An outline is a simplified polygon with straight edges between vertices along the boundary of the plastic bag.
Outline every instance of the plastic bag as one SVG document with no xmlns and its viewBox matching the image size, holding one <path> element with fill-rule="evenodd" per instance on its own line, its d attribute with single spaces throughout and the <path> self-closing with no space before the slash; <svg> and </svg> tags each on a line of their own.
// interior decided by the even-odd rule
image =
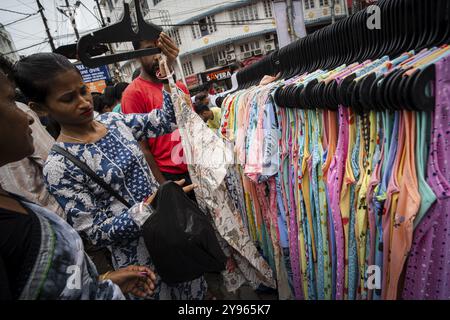
<svg viewBox="0 0 450 320">
<path fill-rule="evenodd" d="M 181 187 L 171 181 L 166 181 L 158 190 L 152 206 L 157 210 L 145 223 L 143 227 L 143 236 L 144 240 L 157 272 L 165 283 L 170 285 L 190 281 L 200 277 L 205 273 L 220 272 L 225 269 L 226 257 L 220 247 L 213 228 L 207 216 L 202 213 L 197 204 L 190 200 Z"/>
</svg>

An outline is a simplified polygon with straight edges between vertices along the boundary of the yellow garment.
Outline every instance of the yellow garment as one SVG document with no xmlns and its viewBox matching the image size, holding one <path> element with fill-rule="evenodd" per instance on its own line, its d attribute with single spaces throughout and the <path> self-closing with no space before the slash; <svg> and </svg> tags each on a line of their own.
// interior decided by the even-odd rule
<svg viewBox="0 0 450 320">
<path fill-rule="evenodd" d="M 218 129 L 220 128 L 222 112 L 221 114 L 221 108 L 215 107 L 213 107 L 209 109 L 212 111 L 213 115 L 214 118 L 212 120 L 208 120 L 207 123 L 208 127 L 212 129 Z"/>
</svg>

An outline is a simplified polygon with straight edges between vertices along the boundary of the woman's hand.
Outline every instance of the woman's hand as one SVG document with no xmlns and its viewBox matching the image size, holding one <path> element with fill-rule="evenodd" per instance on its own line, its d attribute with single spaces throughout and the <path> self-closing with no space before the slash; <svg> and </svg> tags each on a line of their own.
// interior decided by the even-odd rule
<svg viewBox="0 0 450 320">
<path fill-rule="evenodd" d="M 183 187 L 183 191 L 186 193 L 188 193 L 194 189 L 198 187 L 197 186 L 196 184 L 191 184 L 187 186 L 183 186 L 185 183 L 185 179 L 182 179 L 174 182 L 179 185 L 179 186 Z"/>
<path fill-rule="evenodd" d="M 182 187 L 185 193 L 188 193 L 194 189 L 198 187 L 197 186 L 196 184 L 191 184 L 187 186 L 183 186 L 185 183 L 185 179 L 183 179 L 181 180 L 175 181 L 175 183 Z M 151 205 L 156 195 L 156 192 L 149 197 L 143 202 L 147 205 Z"/>
<path fill-rule="evenodd" d="M 120 287 L 121 291 L 125 294 L 129 293 L 135 296 L 143 298 L 147 296 L 153 295 L 155 287 L 156 280 L 156 276 L 154 272 L 150 269 L 146 267 L 140 266 L 128 266 L 128 267 L 107 273 L 103 278 L 103 280 L 110 280 L 114 283 Z"/>
</svg>

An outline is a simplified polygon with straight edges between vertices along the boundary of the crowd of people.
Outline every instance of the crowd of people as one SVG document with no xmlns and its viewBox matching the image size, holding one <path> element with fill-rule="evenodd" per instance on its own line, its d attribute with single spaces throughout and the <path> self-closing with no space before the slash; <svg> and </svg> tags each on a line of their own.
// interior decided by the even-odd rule
<svg viewBox="0 0 450 320">
<path fill-rule="evenodd" d="M 139 298 L 162 299 L 205 299 L 207 292 L 207 284 L 203 276 L 188 282 L 171 285 L 165 284 L 156 272 L 141 235 L 143 225 L 154 213 L 152 202 L 159 186 L 167 180 L 176 181 L 195 202 L 195 196 L 180 142 L 166 71 L 162 63 L 172 66 L 178 54 L 178 48 L 168 36 L 162 32 L 158 40 L 133 42 L 134 49 L 159 47 L 166 60 L 158 54 L 139 58 L 140 66 L 130 84 L 122 82 L 106 87 L 103 93 L 90 93 L 79 72 L 66 57 L 53 53 L 38 53 L 23 58 L 14 65 L 0 56 L 0 299 L 110 299 Z M 221 110 L 211 104 L 208 93 L 200 93 L 195 98 L 194 111 L 215 131 L 220 126 Z M 85 164 L 118 193 L 121 199 L 105 192 L 84 170 L 77 165 L 78 160 Z M 95 252 L 107 252 L 107 270 L 95 257 Z M 190 92 L 180 81 L 176 84 L 187 96 Z M 131 207 L 124 206 L 122 199 L 129 203 Z M 179 157 L 172 156 L 175 147 Z"/>
</svg>

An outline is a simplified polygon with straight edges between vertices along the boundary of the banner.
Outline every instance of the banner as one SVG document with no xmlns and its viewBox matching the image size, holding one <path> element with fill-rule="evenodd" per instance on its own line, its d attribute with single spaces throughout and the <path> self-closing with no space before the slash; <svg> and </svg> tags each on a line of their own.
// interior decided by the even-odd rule
<svg viewBox="0 0 450 320">
<path fill-rule="evenodd" d="M 88 68 L 80 63 L 74 64 L 80 72 L 84 83 L 87 85 L 91 92 L 97 92 L 102 93 L 106 85 L 106 80 L 110 80 L 111 78 L 108 67 L 106 65 L 95 68 Z"/>
</svg>

